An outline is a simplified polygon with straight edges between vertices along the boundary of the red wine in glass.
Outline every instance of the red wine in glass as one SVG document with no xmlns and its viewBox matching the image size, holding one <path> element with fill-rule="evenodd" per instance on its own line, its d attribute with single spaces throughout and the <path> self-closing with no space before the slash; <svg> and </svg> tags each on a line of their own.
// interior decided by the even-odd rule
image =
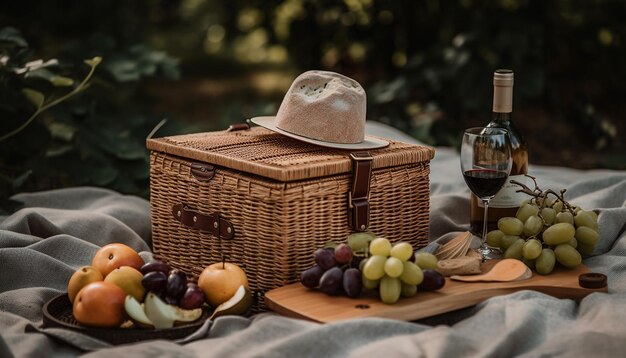
<svg viewBox="0 0 626 358">
<path fill-rule="evenodd" d="M 463 174 L 464 179 L 469 188 L 474 194 L 480 198 L 491 197 L 495 196 L 500 189 L 504 184 L 508 176 L 508 173 L 502 171 L 486 169 L 473 169 L 471 170 L 466 170 Z"/>
</svg>

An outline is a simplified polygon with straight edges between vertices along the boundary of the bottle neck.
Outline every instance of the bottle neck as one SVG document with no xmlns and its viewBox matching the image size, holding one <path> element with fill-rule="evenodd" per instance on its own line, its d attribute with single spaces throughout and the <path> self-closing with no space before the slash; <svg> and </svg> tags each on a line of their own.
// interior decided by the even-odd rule
<svg viewBox="0 0 626 358">
<path fill-rule="evenodd" d="M 496 112 L 494 111 L 492 115 L 492 122 L 498 123 L 501 124 L 508 124 L 512 119 L 512 112 L 504 113 Z"/>
<path fill-rule="evenodd" d="M 507 114 L 511 114 L 512 110 L 513 86 L 511 81 L 511 85 L 500 85 L 494 84 L 493 109 L 493 113 Z"/>
</svg>

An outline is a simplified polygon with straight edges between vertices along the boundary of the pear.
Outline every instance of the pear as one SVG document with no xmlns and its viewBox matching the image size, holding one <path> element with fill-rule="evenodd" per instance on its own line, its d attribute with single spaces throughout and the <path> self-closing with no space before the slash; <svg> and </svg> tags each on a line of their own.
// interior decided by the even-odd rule
<svg viewBox="0 0 626 358">
<path fill-rule="evenodd" d="M 152 292 L 149 292 L 145 299 L 144 306 L 145 314 L 153 323 L 156 329 L 168 328 L 172 328 L 176 323 L 183 322 L 183 323 L 192 322 L 198 319 L 202 316 L 202 308 L 199 308 L 191 310 L 185 310 L 175 306 L 170 305 L 163 301 L 156 295 Z"/>
<path fill-rule="evenodd" d="M 151 327 L 149 328 L 155 327 L 153 323 L 147 316 L 142 305 L 131 295 L 127 295 L 125 300 L 124 307 L 126 312 L 131 319 L 139 325 L 142 326 Z"/>
<path fill-rule="evenodd" d="M 225 315 L 240 315 L 245 313 L 250 307 L 252 303 L 252 296 L 251 292 L 248 288 L 243 285 L 241 285 L 230 299 L 223 303 L 218 306 L 214 311 L 210 319 Z"/>
</svg>

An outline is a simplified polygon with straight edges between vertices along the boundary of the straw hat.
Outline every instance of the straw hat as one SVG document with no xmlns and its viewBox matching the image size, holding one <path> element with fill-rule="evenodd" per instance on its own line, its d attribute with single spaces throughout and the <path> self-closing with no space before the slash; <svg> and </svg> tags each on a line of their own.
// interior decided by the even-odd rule
<svg viewBox="0 0 626 358">
<path fill-rule="evenodd" d="M 306 142 L 326 147 L 342 149 L 372 149 L 385 147 L 389 144 L 387 141 L 365 135 L 366 107 L 366 97 L 365 92 L 359 83 L 348 77 L 337 73 L 326 71 L 309 71 L 302 74 L 295 79 L 283 100 L 276 116 L 255 117 L 250 120 L 256 124 L 281 134 Z"/>
</svg>

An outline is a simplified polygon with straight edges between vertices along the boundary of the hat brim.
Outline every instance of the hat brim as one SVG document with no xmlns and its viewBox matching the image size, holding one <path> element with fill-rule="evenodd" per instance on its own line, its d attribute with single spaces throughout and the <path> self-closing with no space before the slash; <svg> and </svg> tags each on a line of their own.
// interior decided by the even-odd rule
<svg viewBox="0 0 626 358">
<path fill-rule="evenodd" d="M 263 116 L 261 117 L 255 117 L 250 119 L 251 122 L 262 127 L 286 136 L 308 143 L 320 146 L 331 148 L 352 150 L 373 149 L 382 148 L 388 146 L 389 142 L 384 140 L 366 135 L 363 142 L 351 144 L 345 143 L 337 143 L 322 141 L 302 136 L 285 131 L 275 126 L 275 116 Z"/>
</svg>

